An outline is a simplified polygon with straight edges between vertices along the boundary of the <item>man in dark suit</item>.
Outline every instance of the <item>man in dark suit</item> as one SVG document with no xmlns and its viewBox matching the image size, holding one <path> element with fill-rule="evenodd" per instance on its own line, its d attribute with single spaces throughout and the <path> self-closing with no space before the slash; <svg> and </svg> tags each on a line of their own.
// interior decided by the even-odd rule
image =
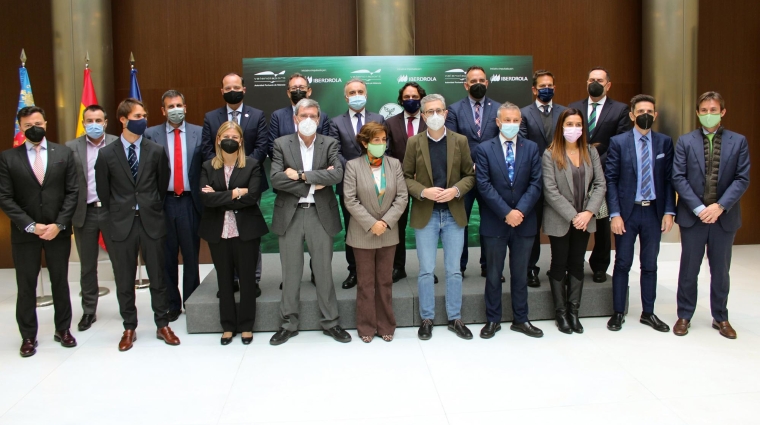
<svg viewBox="0 0 760 425">
<path fill-rule="evenodd" d="M 109 213 L 102 205 L 96 192 L 95 165 L 99 150 L 119 139 L 115 136 L 106 134 L 107 116 L 105 110 L 100 105 L 91 105 L 84 109 L 82 123 L 86 134 L 65 143 L 72 150 L 77 170 L 77 178 L 79 189 L 77 207 L 72 220 L 73 230 L 81 268 L 80 279 L 83 315 L 78 325 L 78 331 L 88 330 L 96 320 L 96 313 L 99 293 L 98 282 L 98 258 L 100 249 L 99 240 L 101 233 L 107 249 L 110 239 Z"/>
<path fill-rule="evenodd" d="M 734 236 L 741 225 L 740 200 L 749 186 L 750 164 L 747 140 L 744 136 L 725 129 L 720 123 L 726 112 L 724 100 L 718 92 L 710 91 L 698 97 L 696 113 L 701 124 L 700 128 L 680 137 L 677 143 L 673 167 L 673 185 L 679 196 L 676 219 L 680 227 L 682 249 L 677 293 L 678 319 L 673 329 L 674 333 L 679 336 L 686 335 L 697 304 L 697 282 L 706 246 L 711 275 L 710 290 L 710 301 L 713 320 L 712 325 L 723 336 L 733 340 L 738 336 L 728 321 L 727 299 L 730 285 L 729 273 Z"/>
<path fill-rule="evenodd" d="M 556 88 L 553 74 L 546 70 L 538 70 L 533 74 L 532 83 L 532 91 L 536 101 L 521 109 L 522 119 L 520 125 L 520 136 L 536 143 L 538 147 L 539 161 L 547 147 L 552 143 L 554 132 L 560 114 L 566 107 L 552 102 Z M 535 206 L 537 232 L 532 248 L 528 265 L 527 275 L 528 279 L 527 285 L 533 287 L 540 287 L 539 275 L 540 269 L 537 265 L 540 255 L 540 230 L 543 217 L 543 193 L 541 192 Z"/>
<path fill-rule="evenodd" d="M 473 163 L 475 160 L 474 151 L 481 142 L 490 140 L 498 136 L 499 130 L 495 123 L 499 103 L 485 96 L 488 84 L 488 80 L 484 68 L 477 66 L 471 66 L 467 71 L 464 86 L 469 95 L 465 98 L 452 104 L 448 108 L 448 112 L 446 120 L 446 127 L 450 130 L 463 135 L 467 137 Z M 475 200 L 479 198 L 477 187 L 475 187 L 465 195 L 465 209 L 468 223 L 470 218 Z M 461 273 L 464 273 L 468 262 L 468 226 L 464 228 L 464 244 L 460 264 Z M 486 277 L 487 267 L 482 238 L 481 241 L 481 255 L 480 260 L 481 276 Z"/>
<path fill-rule="evenodd" d="M 69 148 L 47 141 L 45 137 L 46 122 L 44 109 L 34 106 L 21 108 L 17 115 L 18 124 L 26 139 L 20 146 L 0 153 L 0 207 L 10 219 L 11 247 L 16 273 L 17 289 L 16 318 L 22 338 L 20 354 L 23 358 L 36 354 L 38 325 L 36 311 L 36 293 L 37 281 L 41 266 L 41 256 L 44 249 L 46 263 L 49 271 L 55 312 L 55 327 L 54 340 L 66 347 L 76 347 L 76 341 L 69 331 L 72 315 L 68 279 L 68 264 L 71 246 L 71 220 L 77 205 L 78 186 L 74 158 Z"/>
<path fill-rule="evenodd" d="M 271 172 L 272 184 L 277 193 L 271 231 L 279 236 L 280 256 L 282 265 L 283 287 L 280 309 L 282 328 L 270 338 L 270 344 L 279 345 L 298 334 L 299 316 L 300 286 L 304 260 L 303 245 L 305 241 L 313 259 L 316 290 L 322 318 L 320 322 L 324 333 L 339 342 L 351 342 L 351 336 L 338 325 L 339 317 L 336 295 L 332 275 L 333 237 L 341 231 L 339 212 L 332 186 L 340 182 L 343 177 L 343 170 L 338 151 L 338 142 L 332 138 L 315 134 L 320 115 L 319 103 L 310 99 L 303 99 L 296 105 L 295 116 L 298 133 L 275 139 Z"/>
<path fill-rule="evenodd" d="M 609 73 L 605 68 L 595 67 L 589 72 L 587 83 L 588 98 L 571 103 L 568 107 L 578 109 L 583 113 L 589 137 L 588 143 L 596 148 L 600 156 L 603 169 L 610 138 L 631 130 L 631 122 L 628 114 L 629 110 L 627 105 L 607 97 L 607 94 L 611 87 L 611 81 Z M 606 282 L 606 274 L 610 264 L 611 250 L 610 221 L 606 218 L 597 219 L 594 237 L 594 247 L 588 262 L 593 272 L 593 282 Z"/>
<path fill-rule="evenodd" d="M 311 98 L 312 90 L 305 76 L 299 73 L 295 73 L 289 77 L 288 84 L 287 95 L 290 101 L 290 105 L 274 111 L 270 117 L 268 140 L 269 155 L 271 158 L 274 140 L 280 137 L 296 133 L 296 130 L 293 117 L 295 106 L 299 101 L 305 98 Z M 317 127 L 317 134 L 333 137 L 337 139 L 337 134 L 332 134 L 329 115 L 323 112 Z"/>
<path fill-rule="evenodd" d="M 118 302 L 125 330 L 118 347 L 121 352 L 131 349 L 136 338 L 137 312 L 135 305 L 135 281 L 138 252 L 142 252 L 150 283 L 151 303 L 157 328 L 156 337 L 171 345 L 179 345 L 180 341 L 168 326 L 168 306 L 164 276 L 166 221 L 164 215 L 164 200 L 166 196 L 170 173 L 169 163 L 165 149 L 143 136 L 147 126 L 147 114 L 142 103 L 136 99 L 128 98 L 120 103 L 117 109 L 117 117 L 124 128 L 119 141 L 101 149 L 95 165 L 97 194 L 104 207 L 109 210 L 111 222 L 109 255 L 114 268 Z"/>
<path fill-rule="evenodd" d="M 169 160 L 170 176 L 164 206 L 167 232 L 166 238 L 165 279 L 169 306 L 168 317 L 169 322 L 177 320 L 186 301 L 200 284 L 199 271 L 199 258 L 200 240 L 198 232 L 202 210 L 200 195 L 200 177 L 202 162 L 201 141 L 202 127 L 185 122 L 186 106 L 184 95 L 176 90 L 169 90 L 162 95 L 162 114 L 168 118 L 166 122 L 147 129 L 144 137 L 158 143 L 164 150 Z M 180 296 L 178 276 L 178 256 L 181 249 L 183 260 L 183 290 Z"/>
<path fill-rule="evenodd" d="M 609 330 L 618 331 L 622 328 L 629 281 L 629 274 L 634 255 L 634 246 L 638 236 L 640 243 L 641 276 L 640 281 L 643 312 L 639 321 L 661 332 L 669 332 L 669 326 L 661 321 L 654 313 L 657 279 L 657 261 L 662 233 L 670 232 L 675 214 L 675 194 L 671 182 L 673 155 L 673 143 L 671 137 L 650 130 L 657 117 L 654 97 L 642 94 L 631 98 L 630 118 L 634 125 L 634 130 L 610 138 L 605 175 L 607 183 L 607 200 L 611 221 L 611 229 L 615 236 L 616 250 L 613 277 L 613 303 L 614 313 L 607 325 Z"/>
<path fill-rule="evenodd" d="M 426 96 L 426 91 L 417 82 L 406 82 L 399 90 L 397 102 L 404 108 L 404 112 L 396 115 L 386 120 L 388 151 L 389 155 L 397 159 L 403 164 L 408 138 L 426 131 L 427 127 L 420 113 L 421 99 Z M 405 269 L 406 259 L 406 250 L 405 243 L 408 218 L 409 206 L 408 204 L 398 221 L 397 228 L 399 235 L 399 243 L 396 248 L 393 267 L 392 278 L 394 283 L 407 276 Z"/>
<path fill-rule="evenodd" d="M 337 135 L 339 146 L 339 155 L 344 168 L 346 162 L 362 155 L 361 145 L 355 139 L 364 123 L 371 122 L 385 123 L 382 115 L 366 111 L 367 91 L 366 83 L 358 78 L 352 78 L 344 85 L 344 97 L 349 107 L 348 111 L 332 120 L 332 133 Z M 345 252 L 349 274 L 342 285 L 342 289 L 348 289 L 357 285 L 356 262 L 352 247 L 345 245 Z M 347 230 L 350 220 L 350 215 L 345 206 L 342 186 L 340 182 L 337 187 L 345 227 Z"/>
<path fill-rule="evenodd" d="M 534 337 L 543 337 L 543 332 L 528 321 L 528 295 L 526 270 L 530 256 L 533 242 L 537 235 L 537 215 L 534 208 L 542 190 L 542 165 L 538 146 L 533 142 L 518 135 L 522 119 L 519 107 L 507 101 L 499 107 L 496 120 L 500 133 L 498 137 L 480 144 L 476 149 L 476 181 L 482 201 L 480 205 L 481 222 L 480 231 L 486 252 L 487 270 L 485 297 L 487 322 L 480 332 L 481 338 L 491 338 L 501 329 L 502 311 L 502 285 L 501 278 L 508 247 L 509 251 L 510 282 L 513 317 L 512 330 Z"/>
</svg>

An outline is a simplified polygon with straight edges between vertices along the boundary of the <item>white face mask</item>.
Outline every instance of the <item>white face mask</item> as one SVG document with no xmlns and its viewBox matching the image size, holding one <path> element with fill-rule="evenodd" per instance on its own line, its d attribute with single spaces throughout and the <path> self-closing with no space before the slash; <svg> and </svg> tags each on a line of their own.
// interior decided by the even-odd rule
<svg viewBox="0 0 760 425">
<path fill-rule="evenodd" d="M 431 130 L 436 131 L 443 127 L 445 123 L 445 119 L 442 115 L 434 114 L 433 116 L 429 116 L 426 120 L 426 124 Z"/>
<path fill-rule="evenodd" d="M 302 136 L 309 137 L 315 134 L 317 130 L 317 124 L 313 119 L 308 118 L 300 121 L 298 125 L 298 131 Z"/>
</svg>

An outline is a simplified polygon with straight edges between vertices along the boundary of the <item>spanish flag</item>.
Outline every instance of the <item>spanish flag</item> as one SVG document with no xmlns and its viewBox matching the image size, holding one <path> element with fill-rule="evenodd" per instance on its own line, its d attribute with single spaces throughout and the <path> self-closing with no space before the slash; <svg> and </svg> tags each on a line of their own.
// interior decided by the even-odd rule
<svg viewBox="0 0 760 425">
<path fill-rule="evenodd" d="M 83 119 L 83 113 L 86 107 L 93 105 L 98 103 L 91 77 L 89 68 L 85 68 L 84 73 L 83 90 L 80 105 L 79 113 L 77 117 L 77 124 L 76 137 L 81 137 L 86 133 L 82 123 Z"/>
</svg>

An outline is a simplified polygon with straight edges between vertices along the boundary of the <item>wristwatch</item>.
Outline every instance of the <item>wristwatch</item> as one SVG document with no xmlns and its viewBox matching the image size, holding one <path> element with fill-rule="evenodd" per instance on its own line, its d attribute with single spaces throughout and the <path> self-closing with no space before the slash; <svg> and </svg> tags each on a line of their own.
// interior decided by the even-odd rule
<svg viewBox="0 0 760 425">
<path fill-rule="evenodd" d="M 59 231 L 64 231 L 66 228 L 66 226 L 62 224 L 56 223 L 54 223 L 58 228 Z"/>
<path fill-rule="evenodd" d="M 32 223 L 28 225 L 25 229 L 26 232 L 29 233 L 34 233 L 36 228 L 36 222 L 32 222 Z"/>
<path fill-rule="evenodd" d="M 725 211 L 725 207 L 722 205 L 718 203 L 717 202 L 718 207 L 723 211 Z"/>
<path fill-rule="evenodd" d="M 305 179 L 303 175 L 304 174 L 304 170 L 298 170 L 297 172 L 298 176 L 298 180 L 301 181 L 305 181 Z"/>
</svg>

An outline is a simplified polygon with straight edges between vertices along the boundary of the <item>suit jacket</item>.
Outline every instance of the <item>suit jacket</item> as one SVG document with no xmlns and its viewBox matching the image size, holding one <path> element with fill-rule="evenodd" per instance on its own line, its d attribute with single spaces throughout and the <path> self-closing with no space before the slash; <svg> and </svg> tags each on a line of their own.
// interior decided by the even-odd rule
<svg viewBox="0 0 760 425">
<path fill-rule="evenodd" d="M 415 198 L 411 208 L 410 219 L 410 226 L 416 229 L 424 228 L 430 220 L 434 205 L 434 201 L 421 198 L 421 193 L 425 189 L 433 186 L 433 179 L 427 133 L 420 133 L 408 139 L 403 168 L 409 195 Z M 460 195 L 448 202 L 449 210 L 459 226 L 464 227 L 468 222 L 464 206 L 464 195 L 475 186 L 475 173 L 467 139 L 465 136 L 451 131 L 447 131 L 447 184 L 445 188 L 458 187 Z"/>
<path fill-rule="evenodd" d="M 312 167 L 312 171 L 306 171 L 306 182 L 292 180 L 286 176 L 285 171 L 288 167 L 299 171 L 304 168 L 300 150 L 299 134 L 295 133 L 275 139 L 270 177 L 276 194 L 271 231 L 280 236 L 284 235 L 295 212 L 298 207 L 299 199 L 308 195 L 311 184 L 321 185 L 325 187 L 314 192 L 315 205 L 321 223 L 327 233 L 332 236 L 342 231 L 342 225 L 340 219 L 338 202 L 332 187 L 343 180 L 343 168 L 338 152 L 338 141 L 327 136 L 317 135 L 314 141 L 314 153 Z M 331 170 L 326 170 L 330 166 L 335 167 Z"/>
<path fill-rule="evenodd" d="M 593 133 L 588 141 L 588 143 L 596 148 L 602 161 L 602 166 L 605 166 L 606 155 L 609 144 L 609 140 L 614 136 L 623 133 L 632 129 L 632 122 L 629 117 L 629 108 L 626 104 L 613 100 L 608 96 L 606 99 L 600 115 L 598 116 L 596 125 Z M 572 108 L 579 109 L 583 115 L 584 119 L 584 125 L 588 127 L 588 115 L 589 97 L 572 103 L 567 108 Z"/>
<path fill-rule="evenodd" d="M 347 161 L 348 161 L 363 155 L 360 144 L 356 141 L 355 128 L 351 120 L 351 116 L 356 113 L 348 109 L 348 111 L 332 119 L 331 123 L 332 127 L 332 133 L 337 135 L 337 139 L 339 142 L 339 155 L 344 168 Z M 371 122 L 375 122 L 383 124 L 385 120 L 383 116 L 376 113 L 370 112 L 365 109 L 365 119 L 364 123 Z"/>
<path fill-rule="evenodd" d="M 544 201 L 543 220 L 543 232 L 548 235 L 560 237 L 565 235 L 569 231 L 572 220 L 577 214 L 574 204 L 574 193 L 572 172 L 570 166 L 566 164 L 564 169 L 560 171 L 551 155 L 551 151 L 546 150 L 542 156 Z M 605 199 L 606 186 L 598 151 L 593 147 L 589 147 L 589 152 L 591 159 L 591 165 L 582 162 L 585 175 L 585 202 L 584 209 L 597 215 Z M 590 220 L 587 226 L 587 232 L 592 233 L 596 231 L 596 220 Z"/>
<path fill-rule="evenodd" d="M 235 167 L 230 177 L 229 186 L 226 184 L 224 168 L 214 169 L 209 159 L 202 166 L 200 180 L 201 187 L 210 186 L 216 191 L 212 193 L 205 193 L 201 192 L 200 196 L 204 206 L 198 235 L 210 243 L 217 243 L 221 241 L 226 211 L 232 211 L 235 215 L 235 219 L 240 240 L 247 241 L 259 238 L 269 232 L 258 203 L 261 197 L 260 186 L 261 173 L 259 162 L 253 158 L 248 157 L 244 168 Z M 244 195 L 239 199 L 233 199 L 231 191 L 238 187 L 248 189 L 248 193 Z"/>
<path fill-rule="evenodd" d="M 542 165 L 537 144 L 518 135 L 516 142 L 514 182 L 510 182 L 500 137 L 495 138 L 480 144 L 476 151 L 476 180 L 482 203 L 480 211 L 480 234 L 486 236 L 506 236 L 513 228 L 505 222 L 506 216 L 514 209 L 519 210 L 524 216 L 522 223 L 514 228 L 518 235 L 527 237 L 537 235 L 537 217 L 534 207 L 540 197 L 542 189 Z"/>
<path fill-rule="evenodd" d="M 389 118 L 385 122 L 387 130 L 387 142 L 388 144 L 387 153 L 391 156 L 397 159 L 403 164 L 408 139 L 407 132 L 407 124 L 403 112 Z M 417 134 L 426 132 L 427 126 L 422 118 L 420 113 L 419 120 L 420 120 Z"/>
<path fill-rule="evenodd" d="M 549 134 L 545 134 L 543 122 L 541 117 L 542 113 L 537 107 L 535 101 L 528 106 L 521 108 L 521 113 L 522 117 L 519 134 L 520 136 L 536 143 L 541 156 L 544 150 L 552 143 L 555 128 L 560 114 L 567 108 L 556 103 L 552 103 L 551 114 L 551 129 Z"/>
<path fill-rule="evenodd" d="M 203 210 L 200 194 L 200 181 L 201 167 L 204 161 L 201 147 L 202 137 L 202 127 L 185 122 L 186 140 L 186 149 L 184 164 L 189 164 L 188 175 L 190 191 L 196 211 L 200 214 Z M 174 139 L 167 140 L 168 134 L 166 130 L 166 122 L 162 124 L 148 128 L 145 133 L 145 137 L 149 138 L 164 148 L 168 159 L 169 155 L 169 149 L 174 149 Z M 170 162 L 170 170 L 172 165 Z"/>
<path fill-rule="evenodd" d="M 348 226 L 346 244 L 352 247 L 362 249 L 374 249 L 397 245 L 399 241 L 399 235 L 395 228 L 399 218 L 404 212 L 408 202 L 408 194 L 401 164 L 397 159 L 386 156 L 383 163 L 386 179 L 386 188 L 382 203 L 378 203 L 375 180 L 369 164 L 364 155 L 347 162 L 344 179 L 344 189 L 345 205 L 351 216 Z M 382 220 L 388 225 L 388 229 L 379 237 L 374 234 L 369 230 L 376 222 Z"/>
<path fill-rule="evenodd" d="M 499 130 L 495 122 L 500 104 L 486 96 L 481 102 L 482 108 L 481 133 L 479 137 L 477 133 L 477 128 L 474 121 L 473 112 L 468 96 L 448 106 L 448 112 L 445 125 L 450 130 L 465 136 L 468 140 L 470 152 L 472 156 L 473 162 L 475 160 L 474 153 L 475 149 L 479 143 L 490 140 L 498 136 Z"/>
<path fill-rule="evenodd" d="M 638 186 L 638 165 L 634 134 L 635 129 L 611 138 L 609 146 L 605 174 L 607 186 L 606 198 L 610 215 L 617 212 L 626 222 L 632 211 Z M 652 176 L 656 199 L 657 215 L 661 219 L 666 212 L 675 213 L 675 192 L 671 182 L 673 159 L 673 143 L 670 137 L 663 134 L 650 131 L 652 142 L 652 155 L 654 159 L 652 167 Z"/>
<path fill-rule="evenodd" d="M 280 137 L 296 133 L 296 129 L 294 121 L 293 106 L 287 106 L 273 112 L 270 117 L 268 133 L 268 155 L 272 157 L 273 141 Z M 334 138 L 338 138 L 337 133 L 333 133 L 330 118 L 324 111 L 321 111 L 320 120 L 317 129 L 317 134 L 328 136 Z"/>
<path fill-rule="evenodd" d="M 143 137 L 141 142 L 138 160 L 138 172 L 136 182 L 132 175 L 123 144 L 120 140 L 101 149 L 95 166 L 97 194 L 102 204 L 109 212 L 111 220 L 111 240 L 122 241 L 128 237 L 135 217 L 136 207 L 139 206 L 140 218 L 144 229 L 151 238 L 157 239 L 166 235 L 166 226 L 163 207 L 169 181 L 170 171 L 168 158 L 164 149 L 150 139 Z"/>
<path fill-rule="evenodd" d="M 89 172 L 87 156 L 87 143 L 86 136 L 82 136 L 66 142 L 66 146 L 72 150 L 76 168 L 77 180 L 79 189 L 76 209 L 72 218 L 72 225 L 79 228 L 83 226 L 86 217 L 88 190 L 87 176 Z M 114 142 L 119 140 L 119 137 L 106 134 L 104 140 L 106 146 Z"/>
<path fill-rule="evenodd" d="M 718 203 L 726 209 L 719 217 L 717 221 L 726 232 L 736 232 L 741 226 L 740 199 L 749 186 L 750 164 L 747 139 L 742 135 L 724 129 L 722 137 L 717 187 Z M 677 208 L 676 222 L 683 227 L 692 227 L 699 219 L 692 211 L 703 203 L 703 197 L 706 178 L 704 148 L 701 128 L 679 137 L 675 150 L 672 177 L 672 183 L 679 196 Z"/>
<path fill-rule="evenodd" d="M 15 148 L 0 152 L 0 207 L 11 220 L 11 243 L 19 243 L 39 241 L 39 236 L 24 231 L 31 223 L 48 224 L 58 223 L 67 227 L 55 238 L 71 238 L 71 220 L 76 209 L 79 187 L 76 174 L 77 169 L 72 152 L 68 147 L 47 141 L 47 166 L 42 186 L 39 184 L 29 161 L 25 143 Z"/>
</svg>

